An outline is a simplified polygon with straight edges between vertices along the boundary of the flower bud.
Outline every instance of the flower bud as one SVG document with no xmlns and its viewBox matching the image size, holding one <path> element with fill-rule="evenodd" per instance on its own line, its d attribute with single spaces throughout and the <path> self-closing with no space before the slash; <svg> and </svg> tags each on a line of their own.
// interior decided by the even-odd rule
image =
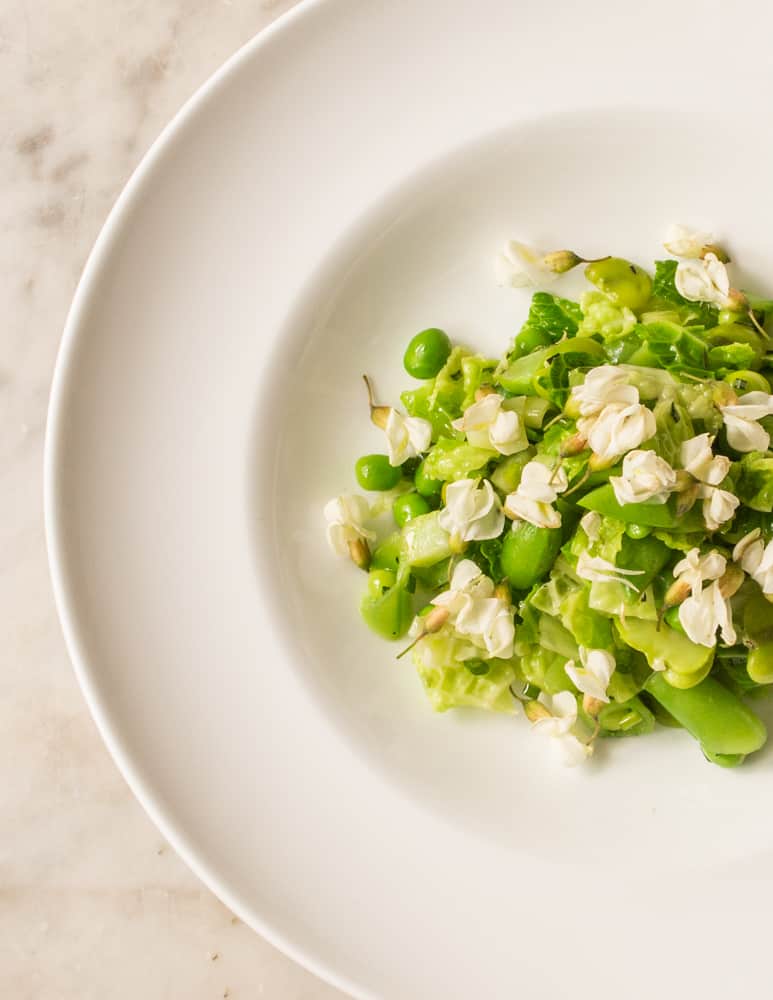
<svg viewBox="0 0 773 1000">
<path fill-rule="evenodd" d="M 587 448 L 587 438 L 579 432 L 577 432 L 562 441 L 559 453 L 561 457 L 569 457 L 579 454 Z"/>
<path fill-rule="evenodd" d="M 737 289 L 731 288 L 727 296 L 725 303 L 725 308 L 733 312 L 742 312 L 748 310 L 749 304 L 747 297 L 744 293 Z"/>
<path fill-rule="evenodd" d="M 374 403 L 373 390 L 371 380 L 366 374 L 362 376 L 367 388 L 371 420 L 375 425 L 381 429 L 386 429 L 387 424 L 391 410 L 389 406 L 379 406 Z"/>
<path fill-rule="evenodd" d="M 664 606 L 666 609 L 677 606 L 683 603 L 691 593 L 691 584 L 684 579 L 678 578 L 671 585 L 666 592 L 664 599 Z"/>
<path fill-rule="evenodd" d="M 449 617 L 449 612 L 447 608 L 442 606 L 436 606 L 423 619 L 423 630 L 424 634 L 433 634 L 438 632 L 446 623 Z"/>
<path fill-rule="evenodd" d="M 494 597 L 508 604 L 508 605 L 512 603 L 512 594 L 510 584 L 506 579 L 496 585 L 494 592 Z"/>
<path fill-rule="evenodd" d="M 726 264 L 731 262 L 731 259 L 727 252 L 719 245 L 714 243 L 707 243 L 701 247 L 699 256 L 702 260 L 709 254 L 713 254 L 721 263 Z"/>
<path fill-rule="evenodd" d="M 572 251 L 566 250 L 560 250 L 546 254 L 542 259 L 541 263 L 547 270 L 557 274 L 562 274 L 567 272 L 575 267 L 585 260 Z"/>
<path fill-rule="evenodd" d="M 348 541 L 348 549 L 350 557 L 353 563 L 361 569 L 368 570 L 371 560 L 371 553 L 366 541 L 362 537 Z"/>
<path fill-rule="evenodd" d="M 553 718 L 551 712 L 539 701 L 533 700 L 524 703 L 524 711 L 528 720 L 533 723 L 543 719 Z"/>
<path fill-rule="evenodd" d="M 482 385 L 475 391 L 475 402 L 480 402 L 484 397 L 497 393 L 494 387 L 490 385 Z"/>
<path fill-rule="evenodd" d="M 729 564 L 723 576 L 719 578 L 718 583 L 720 593 L 722 597 L 726 599 L 732 597 L 739 589 L 743 583 L 745 578 L 745 573 L 740 567 L 734 564 Z"/>
<path fill-rule="evenodd" d="M 596 719 L 599 713 L 604 706 L 605 703 L 600 699 L 594 697 L 586 693 L 583 697 L 582 705 L 584 710 L 591 718 Z"/>
<path fill-rule="evenodd" d="M 684 516 L 694 505 L 698 497 L 700 486 L 695 480 L 692 484 L 678 494 L 675 511 L 677 518 Z"/>
</svg>

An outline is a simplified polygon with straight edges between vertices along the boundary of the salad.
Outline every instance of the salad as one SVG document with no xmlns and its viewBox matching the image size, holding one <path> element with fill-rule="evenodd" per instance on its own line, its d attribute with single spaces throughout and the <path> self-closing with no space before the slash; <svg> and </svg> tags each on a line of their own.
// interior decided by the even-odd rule
<svg viewBox="0 0 773 1000">
<path fill-rule="evenodd" d="M 589 758 L 601 737 L 643 736 L 659 725 L 682 727 L 696 739 L 707 761 L 733 767 L 764 745 L 767 730 L 750 705 L 773 681 L 773 425 L 773 346 L 773 303 L 732 286 L 726 253 L 712 236 L 677 226 L 664 242 L 670 258 L 656 261 L 652 273 L 616 256 L 589 261 L 569 250 L 544 254 L 513 240 L 496 260 L 500 285 L 544 287 L 582 264 L 589 284 L 578 303 L 544 290 L 534 291 L 527 319 L 500 359 L 480 356 L 433 327 L 413 337 L 403 363 L 416 383 L 401 394 L 401 408 L 383 403 L 366 375 L 370 419 L 383 435 L 383 453 L 365 455 L 354 466 L 357 483 L 368 495 L 345 493 L 325 505 L 330 546 L 367 575 L 360 611 L 366 624 L 385 639 L 402 641 L 397 659 L 410 656 L 434 709 L 468 707 L 521 715 L 572 764 Z"/>
</svg>

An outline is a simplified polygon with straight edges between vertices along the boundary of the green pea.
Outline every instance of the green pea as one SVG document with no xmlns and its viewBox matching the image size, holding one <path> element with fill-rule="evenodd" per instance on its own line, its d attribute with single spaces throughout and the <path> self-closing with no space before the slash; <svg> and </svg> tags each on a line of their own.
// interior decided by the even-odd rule
<svg viewBox="0 0 773 1000">
<path fill-rule="evenodd" d="M 662 674 L 653 673 L 646 683 L 647 689 L 653 697 L 667 709 L 701 745 L 706 755 L 721 755 L 725 757 L 752 753 L 764 745 L 767 735 L 764 724 L 736 695 L 712 677 L 708 677 L 692 688 L 681 690 L 671 686 Z"/>
<path fill-rule="evenodd" d="M 414 481 L 417 492 L 423 497 L 427 499 L 440 496 L 443 484 L 442 481 L 431 479 L 425 476 L 424 469 L 424 462 L 422 462 L 417 469 L 414 477 Z"/>
<path fill-rule="evenodd" d="M 548 572 L 554 562 L 560 548 L 562 539 L 561 529 L 552 529 L 539 527 L 521 520 L 513 522 L 513 529 L 505 534 L 501 552 L 501 565 L 504 573 L 514 589 L 528 589 Z"/>
<path fill-rule="evenodd" d="M 475 676 L 481 676 L 486 674 L 489 672 L 490 666 L 488 663 L 480 659 L 472 659 L 464 661 L 464 664 L 468 671 Z"/>
<path fill-rule="evenodd" d="M 409 343 L 404 356 L 404 366 L 408 374 L 418 379 L 430 379 L 435 377 L 444 366 L 452 350 L 452 346 L 450 340 L 445 332 L 437 328 L 429 328 L 415 335 Z"/>
<path fill-rule="evenodd" d="M 429 512 L 430 507 L 426 499 L 418 493 L 412 492 L 399 496 L 393 504 L 392 511 L 395 521 L 399 527 L 403 527 L 406 523 L 416 517 Z"/>
<path fill-rule="evenodd" d="M 630 523 L 625 526 L 625 533 L 632 539 L 636 540 L 645 538 L 652 533 L 652 527 L 635 523 Z"/>
<path fill-rule="evenodd" d="M 402 472 L 400 467 L 390 465 L 388 457 L 382 454 L 371 454 L 360 457 L 355 464 L 355 473 L 358 484 L 363 489 L 370 491 L 384 491 L 394 488 L 401 479 Z"/>
<path fill-rule="evenodd" d="M 619 258 L 610 257 L 590 264 L 586 267 L 585 274 L 589 281 L 610 297 L 618 306 L 628 308 L 635 312 L 641 310 L 650 299 L 652 291 L 652 280 L 645 271 L 629 261 Z"/>
<path fill-rule="evenodd" d="M 723 380 L 731 385 L 732 388 L 740 395 L 754 391 L 760 391 L 771 394 L 771 386 L 767 378 L 757 372 L 746 370 L 741 371 L 732 372 L 725 376 Z"/>
</svg>

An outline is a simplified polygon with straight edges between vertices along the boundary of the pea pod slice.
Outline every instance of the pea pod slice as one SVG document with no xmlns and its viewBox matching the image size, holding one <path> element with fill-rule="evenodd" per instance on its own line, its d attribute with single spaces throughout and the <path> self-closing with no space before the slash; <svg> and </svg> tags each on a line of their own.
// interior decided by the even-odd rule
<svg viewBox="0 0 773 1000">
<path fill-rule="evenodd" d="M 508 367 L 498 378 L 499 384 L 512 394 L 530 396 L 535 394 L 534 377 L 539 370 L 550 358 L 567 351 L 583 353 L 595 358 L 599 364 L 603 364 L 605 359 L 604 349 L 598 342 L 589 338 L 574 337 L 520 358 Z"/>
<path fill-rule="evenodd" d="M 645 688 L 699 742 L 707 755 L 745 755 L 759 750 L 765 744 L 767 733 L 764 724 L 736 695 L 713 678 L 707 677 L 700 684 L 687 690 L 680 690 L 671 686 L 661 674 L 653 673 L 646 683 Z"/>
</svg>

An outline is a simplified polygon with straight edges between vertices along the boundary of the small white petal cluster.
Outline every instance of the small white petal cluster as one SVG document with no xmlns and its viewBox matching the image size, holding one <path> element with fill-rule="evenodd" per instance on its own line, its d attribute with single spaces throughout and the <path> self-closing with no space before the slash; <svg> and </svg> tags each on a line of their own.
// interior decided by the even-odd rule
<svg viewBox="0 0 773 1000">
<path fill-rule="evenodd" d="M 538 527 L 556 528 L 561 526 L 561 514 L 552 506 L 558 495 L 566 490 L 568 485 L 566 474 L 560 466 L 553 470 L 537 460 L 532 460 L 523 468 L 520 482 L 515 492 L 508 495 L 505 500 L 504 507 L 505 513 L 515 521 L 521 520 L 526 521 Z"/>
<path fill-rule="evenodd" d="M 506 241 L 501 253 L 495 258 L 495 270 L 497 283 L 502 286 L 519 287 L 538 286 L 555 280 L 559 275 L 544 262 L 544 254 L 534 248 L 515 240 Z"/>
<path fill-rule="evenodd" d="M 399 466 L 408 459 L 419 456 L 430 447 L 432 433 L 432 426 L 429 421 L 422 418 L 406 416 L 390 407 L 384 429 L 390 466 Z"/>
<path fill-rule="evenodd" d="M 504 408 L 504 398 L 496 393 L 490 393 L 466 409 L 462 417 L 451 422 L 454 429 L 464 432 L 469 443 L 477 447 L 492 449 L 500 454 L 508 456 L 526 449 L 529 444 L 523 424 L 519 416 L 515 411 Z"/>
<path fill-rule="evenodd" d="M 539 695 L 538 700 L 549 713 L 546 717 L 536 719 L 532 724 L 532 729 L 552 738 L 560 752 L 564 763 L 570 766 L 575 766 L 590 757 L 593 751 L 593 744 L 586 744 L 579 740 L 572 730 L 577 721 L 578 710 L 575 696 L 571 692 L 565 691 L 551 696 L 543 692 Z"/>
<path fill-rule="evenodd" d="M 733 552 L 733 560 L 740 565 L 742 569 L 752 577 L 766 596 L 773 596 L 773 540 L 767 544 L 762 540 L 760 529 L 758 528 L 745 535 L 735 546 Z"/>
<path fill-rule="evenodd" d="M 685 258 L 696 259 L 701 257 L 706 247 L 716 244 L 715 238 L 712 233 L 696 231 L 680 224 L 674 224 L 669 227 L 664 244 L 665 249 L 675 256 Z"/>
<path fill-rule="evenodd" d="M 637 448 L 655 434 L 656 426 L 654 414 L 644 405 L 640 403 L 638 389 L 628 383 L 628 372 L 615 366 L 603 365 L 589 372 L 582 385 L 573 387 L 571 394 L 572 401 L 577 405 L 581 416 L 577 423 L 577 430 L 587 441 L 590 448 L 603 461 L 611 463 L 630 450 Z"/>
<path fill-rule="evenodd" d="M 718 484 L 727 476 L 731 463 L 726 456 L 714 455 L 712 451 L 713 438 L 709 434 L 705 433 L 684 441 L 680 451 L 680 457 L 683 468 L 699 482 L 698 495 L 703 501 L 703 516 L 708 531 L 714 531 L 733 517 L 740 501 L 732 492 L 720 489 Z"/>
<path fill-rule="evenodd" d="M 708 252 L 703 259 L 693 259 L 681 261 L 676 268 L 675 279 L 676 290 L 688 301 L 712 303 L 722 309 L 728 305 L 730 292 L 730 281 L 726 266 L 717 258 L 716 254 Z"/>
<path fill-rule="evenodd" d="M 371 514 L 369 503 L 362 496 L 345 494 L 329 501 L 325 506 L 323 511 L 327 524 L 327 538 L 332 549 L 340 556 L 349 557 L 349 543 L 361 539 L 371 542 L 377 536 L 365 526 Z"/>
<path fill-rule="evenodd" d="M 445 505 L 440 512 L 438 520 L 441 527 L 453 537 L 462 541 L 480 541 L 498 537 L 502 532 L 505 520 L 500 500 L 489 480 L 462 479 L 448 484 L 445 489 Z"/>
<path fill-rule="evenodd" d="M 513 610 L 507 601 L 494 596 L 495 588 L 493 583 L 472 560 L 462 560 L 455 568 L 448 590 L 435 597 L 431 603 L 436 606 L 445 608 L 449 614 L 448 622 L 445 627 L 474 647 L 469 656 L 495 657 L 507 659 L 513 655 L 514 629 Z"/>
<path fill-rule="evenodd" d="M 577 666 L 574 660 L 569 660 L 565 665 L 565 671 L 570 679 L 580 692 L 603 702 L 609 702 L 607 691 L 610 679 L 616 668 L 616 662 L 613 655 L 606 650 L 579 648 L 581 666 Z"/>
<path fill-rule="evenodd" d="M 716 645 L 718 630 L 724 642 L 730 645 L 735 644 L 736 638 L 729 599 L 722 596 L 719 581 L 726 569 L 726 558 L 714 549 L 701 557 L 698 548 L 693 548 L 674 568 L 674 576 L 689 586 L 691 593 L 679 607 L 679 620 L 687 635 L 694 643 L 709 647 Z"/>
<path fill-rule="evenodd" d="M 622 475 L 618 477 L 611 477 L 610 482 L 617 500 L 619 504 L 641 503 L 647 501 L 657 504 L 664 504 L 677 484 L 676 472 L 667 462 L 652 451 L 633 450 L 625 456 L 622 466 Z"/>
<path fill-rule="evenodd" d="M 770 435 L 758 421 L 762 418 L 773 414 L 773 395 L 760 391 L 754 391 L 741 396 L 736 403 L 719 407 L 723 417 L 728 442 L 737 452 L 766 451 L 770 443 Z"/>
<path fill-rule="evenodd" d="M 613 582 L 637 589 L 635 583 L 625 577 L 641 575 L 644 570 L 628 570 L 617 566 L 601 557 L 590 556 L 586 550 L 579 554 L 576 570 L 577 575 L 582 579 L 592 582 Z"/>
</svg>

